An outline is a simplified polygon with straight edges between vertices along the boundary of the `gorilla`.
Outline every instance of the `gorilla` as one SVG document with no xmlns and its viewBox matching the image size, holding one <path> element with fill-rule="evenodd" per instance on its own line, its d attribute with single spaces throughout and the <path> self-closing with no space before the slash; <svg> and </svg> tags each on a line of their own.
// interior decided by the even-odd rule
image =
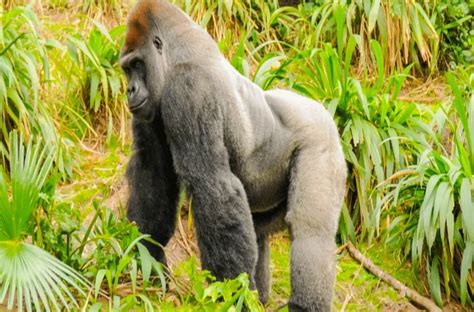
<svg viewBox="0 0 474 312">
<path fill-rule="evenodd" d="M 193 200 L 192 210 L 203 269 L 209 270 L 219 279 L 232 278 L 243 272 L 248 273 L 252 287 L 256 288 L 263 303 L 268 299 L 270 287 L 268 235 L 288 227 L 291 240 L 291 294 L 288 307 L 292 311 L 330 311 L 335 274 L 335 237 L 345 189 L 346 166 L 337 128 L 331 116 L 319 103 L 289 91 L 281 90 L 265 91 L 235 70 L 226 60 L 209 34 L 195 23 L 178 8 L 164 0 L 140 0 L 129 16 L 125 41 L 121 51 L 120 64 L 128 79 L 128 102 L 132 117 L 134 149 L 127 171 L 130 194 L 127 217 L 136 222 L 143 233 L 147 233 L 164 247 L 174 233 L 177 214 L 176 207 L 180 185 L 185 185 Z M 162 262 L 166 262 L 163 249 L 148 244 L 152 256 Z"/>
</svg>

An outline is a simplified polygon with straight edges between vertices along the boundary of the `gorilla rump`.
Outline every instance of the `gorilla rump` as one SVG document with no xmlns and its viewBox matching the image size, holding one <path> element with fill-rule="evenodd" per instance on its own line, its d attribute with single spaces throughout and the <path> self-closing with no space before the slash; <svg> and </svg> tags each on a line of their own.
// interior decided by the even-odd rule
<svg viewBox="0 0 474 312">
<path fill-rule="evenodd" d="M 142 232 L 149 234 L 162 245 L 167 244 L 175 229 L 178 186 L 182 183 L 187 185 L 193 199 L 193 214 L 203 268 L 208 269 L 219 279 L 232 278 L 242 272 L 248 272 L 253 286 L 257 288 L 262 303 L 268 299 L 270 283 L 268 235 L 288 226 L 291 238 L 291 296 L 289 302 L 290 310 L 330 311 L 335 273 L 335 237 L 345 189 L 346 167 L 337 129 L 329 113 L 319 103 L 285 90 L 265 91 L 240 74 L 227 62 L 210 36 L 174 5 L 162 0 L 141 0 L 129 16 L 127 34 L 120 61 L 128 79 L 128 100 L 133 119 L 134 152 L 127 171 L 130 190 L 128 217 L 139 225 Z M 151 253 L 162 262 L 166 261 L 162 249 L 149 245 Z"/>
</svg>

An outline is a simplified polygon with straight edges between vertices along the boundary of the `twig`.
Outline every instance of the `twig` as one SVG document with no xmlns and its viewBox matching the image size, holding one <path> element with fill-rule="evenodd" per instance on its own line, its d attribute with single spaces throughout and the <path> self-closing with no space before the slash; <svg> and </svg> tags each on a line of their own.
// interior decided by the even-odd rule
<svg viewBox="0 0 474 312">
<path fill-rule="evenodd" d="M 362 264 L 362 266 L 368 270 L 369 272 L 383 280 L 394 288 L 399 291 L 401 295 L 408 298 L 415 303 L 427 310 L 431 312 L 440 312 L 442 311 L 434 302 L 427 298 L 423 296 L 414 290 L 408 287 L 399 281 L 389 274 L 385 272 L 375 265 L 371 260 L 366 257 L 349 241 L 347 244 L 347 249 L 351 256 L 353 258 Z"/>
<path fill-rule="evenodd" d="M 384 181 L 379 184 L 378 186 L 380 186 L 385 183 L 392 180 L 398 179 L 402 177 L 416 173 L 417 173 L 417 170 L 405 169 L 406 170 L 402 170 L 395 173 L 389 177 Z"/>
<path fill-rule="evenodd" d="M 277 307 L 275 311 L 277 312 L 281 310 L 287 306 L 288 306 L 288 303 L 285 303 Z"/>
<path fill-rule="evenodd" d="M 345 311 L 347 306 L 347 305 L 352 298 L 352 294 L 348 294 L 349 295 L 346 295 L 345 299 L 341 308 L 341 311 Z M 350 290 L 351 292 L 352 293 L 352 290 Z"/>
<path fill-rule="evenodd" d="M 403 96 L 399 96 L 397 99 L 400 101 L 409 102 L 428 103 L 433 103 L 439 99 L 435 97 L 415 97 Z"/>
<path fill-rule="evenodd" d="M 180 234 L 182 238 L 182 243 L 178 238 L 177 240 L 182 246 L 188 254 L 190 256 L 194 255 L 193 254 L 192 248 L 190 247 L 186 236 L 187 236 L 184 230 L 183 226 L 181 222 L 181 219 L 179 219 L 178 225 L 178 229 Z"/>
<path fill-rule="evenodd" d="M 337 254 L 339 254 L 347 248 L 347 243 L 346 243 L 342 245 L 337 248 L 336 253 Z"/>
</svg>

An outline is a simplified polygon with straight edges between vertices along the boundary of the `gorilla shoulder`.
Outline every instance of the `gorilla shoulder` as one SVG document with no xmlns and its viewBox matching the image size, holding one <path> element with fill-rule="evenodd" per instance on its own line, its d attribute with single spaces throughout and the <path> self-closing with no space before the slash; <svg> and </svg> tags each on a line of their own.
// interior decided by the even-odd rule
<svg viewBox="0 0 474 312">
<path fill-rule="evenodd" d="M 213 70 L 213 67 L 219 67 L 215 62 L 211 62 L 199 64 L 195 62 L 185 62 L 176 64 L 169 68 L 168 79 L 166 80 L 162 96 L 162 105 L 168 105 L 168 102 L 174 105 L 181 105 L 172 107 L 173 110 L 182 109 L 196 109 L 200 108 L 207 109 L 213 107 L 214 105 L 219 106 L 219 109 L 223 109 L 226 107 L 221 103 L 216 103 L 220 101 L 231 101 L 233 97 L 231 81 L 226 73 L 219 70 Z M 182 100 L 189 100 L 181 103 L 175 103 L 178 98 Z"/>
</svg>

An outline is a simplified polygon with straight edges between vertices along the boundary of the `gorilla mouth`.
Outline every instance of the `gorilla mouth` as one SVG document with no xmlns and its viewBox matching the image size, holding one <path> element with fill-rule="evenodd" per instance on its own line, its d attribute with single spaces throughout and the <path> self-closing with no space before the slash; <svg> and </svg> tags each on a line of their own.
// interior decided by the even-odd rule
<svg viewBox="0 0 474 312">
<path fill-rule="evenodd" d="M 132 106 L 129 107 L 129 108 L 132 113 L 136 111 L 146 104 L 148 100 L 148 98 L 145 98 L 142 102 L 136 105 Z"/>
</svg>

